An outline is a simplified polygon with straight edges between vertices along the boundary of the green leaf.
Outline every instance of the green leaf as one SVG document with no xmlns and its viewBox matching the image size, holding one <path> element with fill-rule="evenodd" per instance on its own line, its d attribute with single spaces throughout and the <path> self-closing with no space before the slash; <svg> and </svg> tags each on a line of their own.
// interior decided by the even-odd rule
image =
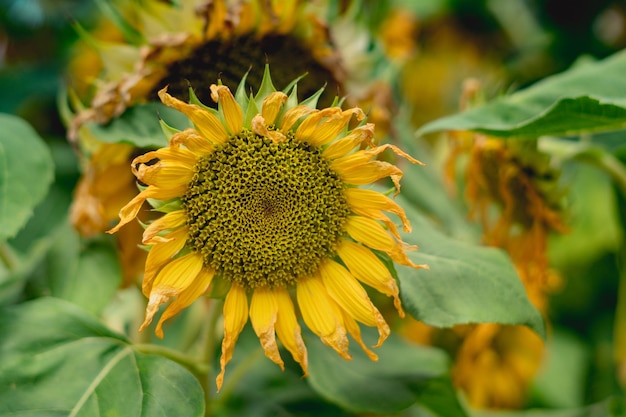
<svg viewBox="0 0 626 417">
<path fill-rule="evenodd" d="M 405 209 L 413 227 L 413 233 L 402 236 L 405 242 L 419 246 L 419 250 L 407 252 L 409 257 L 416 264 L 429 264 L 430 270 L 418 269 L 402 266 L 396 266 L 404 306 L 415 318 L 433 326 L 446 327 L 461 324 L 489 322 L 507 324 L 520 324 L 527 325 L 545 339 L 545 326 L 541 315 L 528 299 L 523 285 L 509 257 L 502 250 L 469 243 L 451 238 L 441 233 L 422 214 L 415 210 L 400 196 L 397 201 Z"/>
<path fill-rule="evenodd" d="M 510 95 L 499 98 L 481 106 L 427 123 L 418 130 L 418 135 L 445 130 L 470 130 L 500 137 L 534 137 L 546 135 L 572 135 L 584 132 L 594 132 L 626 128 L 626 79 L 623 75 L 626 71 L 626 52 L 619 52 L 604 60 L 590 63 L 582 63 L 564 72 L 544 79 L 530 87 Z"/>
<path fill-rule="evenodd" d="M 161 118 L 170 126 L 180 130 L 191 127 L 191 123 L 184 114 L 156 102 L 129 107 L 120 117 L 114 119 L 104 126 L 96 123 L 88 123 L 87 125 L 91 131 L 99 140 L 109 143 L 128 143 L 141 148 L 154 148 L 167 146 L 167 139 L 164 135 L 159 120 Z"/>
<path fill-rule="evenodd" d="M 309 333 L 305 335 L 309 358 L 310 385 L 322 396 L 348 410 L 361 413 L 394 413 L 402 410 L 417 402 L 443 417 L 461 417 L 467 415 L 457 398 L 448 373 L 449 364 L 447 356 L 441 351 L 433 348 L 410 344 L 392 335 L 376 352 L 379 357 L 377 362 L 371 361 L 359 347 L 352 348 L 353 360 L 346 361 L 340 357 L 335 352 Z M 366 329 L 364 340 L 372 336 L 371 329 Z"/>
<path fill-rule="evenodd" d="M 28 416 L 144 416 L 148 417 L 185 416 L 203 416 L 204 408 L 203 394 L 198 382 L 191 374 L 174 362 L 159 356 L 138 353 L 123 337 L 114 333 L 71 304 L 54 298 L 44 298 L 0 310 L 0 358 L 0 415 Z"/>
<path fill-rule="evenodd" d="M 51 156 L 43 141 L 31 126 L 17 117 L 5 114 L 0 114 L 0 169 L 0 242 L 14 236 L 30 217 L 35 206 L 44 198 L 53 179 L 53 164 Z"/>
<path fill-rule="evenodd" d="M 57 239 L 47 257 L 47 278 L 49 282 L 49 294 L 55 297 L 70 301 L 96 316 L 105 308 L 119 287 L 122 275 L 117 255 L 110 240 L 92 241 L 82 248 L 79 236 L 68 223 L 58 234 Z"/>
</svg>

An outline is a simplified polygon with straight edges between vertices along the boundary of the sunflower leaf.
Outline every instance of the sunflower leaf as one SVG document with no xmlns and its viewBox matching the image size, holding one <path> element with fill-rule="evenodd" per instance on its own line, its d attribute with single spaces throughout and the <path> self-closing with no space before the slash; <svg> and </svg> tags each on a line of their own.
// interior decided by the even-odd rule
<svg viewBox="0 0 626 417">
<path fill-rule="evenodd" d="M 191 374 L 177 364 L 163 357 L 139 353 L 121 336 L 111 331 L 70 303 L 52 298 L 44 298 L 0 310 L 0 355 L 3 359 L 0 365 L 0 414 L 52 416 L 64 415 L 81 416 L 125 415 L 142 416 L 167 416 L 171 415 L 204 416 L 204 401 L 200 385 Z"/>
<path fill-rule="evenodd" d="M 372 361 L 356 346 L 350 350 L 354 358 L 347 362 L 326 346 L 316 337 L 305 333 L 308 351 L 310 376 L 308 381 L 312 388 L 325 398 L 345 409 L 359 413 L 393 413 L 398 412 L 416 403 L 428 408 L 437 415 L 444 417 L 462 417 L 468 415 L 459 402 L 448 373 L 449 365 L 447 356 L 441 351 L 434 348 L 414 345 L 392 335 L 375 353 L 380 357 L 376 363 Z M 370 329 L 364 329 L 364 339 L 376 340 Z"/>
<path fill-rule="evenodd" d="M 438 231 L 426 217 L 414 209 L 400 195 L 398 203 L 405 209 L 413 227 L 413 232 L 402 237 L 406 243 L 419 245 L 419 250 L 407 252 L 409 257 L 416 264 L 428 264 L 431 270 L 418 270 L 403 266 L 395 266 L 400 283 L 403 305 L 413 317 L 430 325 L 438 327 L 448 327 L 459 324 L 492 322 L 493 323 L 526 325 L 545 338 L 545 325 L 541 314 L 529 301 L 524 288 L 509 257 L 500 249 L 482 246 L 451 238 Z"/>
<path fill-rule="evenodd" d="M 24 225 L 31 216 L 34 208 L 46 195 L 53 179 L 53 161 L 49 151 L 43 141 L 32 127 L 24 121 L 17 117 L 5 114 L 0 114 L 0 167 L 0 242 L 14 236 Z"/>
<path fill-rule="evenodd" d="M 421 127 L 417 133 L 424 134 L 445 130 L 470 130 L 500 137 L 534 137 L 548 135 L 567 135 L 623 129 L 626 125 L 626 80 L 623 76 L 626 71 L 626 53 L 619 52 L 601 61 L 589 63 L 581 63 L 562 73 L 544 79 L 530 87 L 510 95 L 496 99 L 484 105 L 472 108 L 466 111 L 432 121 Z"/>
<path fill-rule="evenodd" d="M 171 128 L 182 130 L 191 126 L 189 120 L 181 113 L 157 102 L 130 107 L 119 117 L 114 119 L 106 125 L 101 125 L 97 123 L 88 123 L 87 126 L 98 139 L 107 143 L 128 143 L 141 148 L 167 147 L 167 139 L 163 133 L 161 119 Z"/>
</svg>

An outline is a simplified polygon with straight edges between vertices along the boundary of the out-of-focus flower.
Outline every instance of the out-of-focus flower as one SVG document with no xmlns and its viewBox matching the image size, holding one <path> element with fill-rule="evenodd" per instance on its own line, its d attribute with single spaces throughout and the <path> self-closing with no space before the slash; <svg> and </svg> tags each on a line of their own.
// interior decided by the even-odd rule
<svg viewBox="0 0 626 417">
<path fill-rule="evenodd" d="M 261 92 L 248 99 L 243 82 L 234 98 L 227 86 L 213 84 L 210 89 L 213 100 L 219 104 L 218 112 L 203 105 L 193 95 L 191 105 L 171 96 L 165 88 L 158 93 L 163 103 L 185 114 L 196 127 L 172 134 L 168 146 L 137 157 L 132 164 L 134 175 L 146 187 L 119 211 L 121 220 L 110 232 L 117 232 L 134 219 L 148 198 L 165 215 L 149 225 L 143 234 L 143 243 L 150 246 L 143 282 L 143 292 L 149 299 L 143 328 L 151 322 L 160 305 L 172 300 L 161 316 L 156 328 L 157 335 L 163 336 L 162 324 L 207 291 L 214 280 L 219 279 L 230 284 L 224 307 L 224 334 L 221 363 L 222 370 L 217 379 L 218 389 L 222 384 L 225 367 L 230 360 L 238 337 L 249 317 L 268 358 L 283 367 L 276 340 L 276 335 L 307 374 L 307 356 L 290 293 L 294 288 L 299 309 L 307 326 L 345 359 L 350 359 L 347 335 L 351 335 L 373 361 L 378 357 L 362 343 L 358 322 L 379 329 L 379 347 L 391 332 L 382 315 L 370 300 L 361 282 L 392 298 L 399 314 L 403 316 L 397 284 L 389 271 L 372 250 L 384 252 L 397 263 L 417 268 L 427 267 L 413 264 L 404 251 L 409 249 L 384 211 L 396 214 L 402 221 L 403 229 L 409 232 L 410 226 L 403 209 L 387 196 L 372 190 L 357 188 L 390 176 L 398 190 L 402 172 L 396 165 L 374 159 L 387 149 L 415 164 L 419 162 L 393 145 L 376 146 L 371 142 L 375 126 L 366 122 L 361 108 L 342 109 L 336 106 L 316 110 L 316 97 L 299 104 L 294 91 L 289 95 L 275 90 L 267 71 Z M 353 119 L 360 123 L 358 127 L 349 128 Z"/>
<path fill-rule="evenodd" d="M 448 180 L 452 184 L 456 176 L 457 162 L 464 157 L 466 164 L 464 179 L 466 199 L 469 205 L 470 217 L 482 224 L 484 244 L 506 250 L 515 266 L 529 299 L 540 312 L 546 316 L 549 296 L 560 284 L 560 276 L 550 268 L 547 253 L 547 240 L 550 233 L 563 233 L 568 231 L 563 219 L 562 199 L 563 193 L 558 184 L 558 171 L 550 165 L 549 157 L 538 150 L 536 141 L 508 141 L 475 133 L 463 131 L 450 133 L 451 145 L 446 170 Z M 479 324 L 468 326 L 457 326 L 450 330 L 438 330 L 422 325 L 412 325 L 405 332 L 410 337 L 422 343 L 441 345 L 451 351 L 455 359 L 453 374 L 454 382 L 464 391 L 472 405 L 481 408 L 518 408 L 523 405 L 528 388 L 542 362 L 544 347 L 542 339 L 525 326 L 508 326 L 492 324 Z M 475 82 L 467 82 L 462 108 L 470 104 L 478 94 L 480 86 Z"/>
<path fill-rule="evenodd" d="M 80 53 L 70 66 L 69 87 L 75 114 L 68 118 L 70 140 L 77 143 L 83 157 L 84 174 L 76 191 L 72 218 L 79 231 L 87 230 L 79 223 L 86 218 L 90 227 L 98 225 L 103 232 L 115 218 L 109 215 L 119 210 L 118 199 L 110 200 L 96 184 L 119 181 L 115 186 L 125 194 L 138 193 L 133 178 L 105 177 L 110 168 L 102 167 L 102 154 L 111 155 L 115 145 L 102 142 L 89 126 L 94 123 L 105 124 L 122 115 L 129 107 L 158 99 L 158 91 L 167 84 L 171 95 L 187 100 L 189 87 L 208 85 L 219 77 L 225 85 L 234 88 L 246 73 L 249 85 L 259 87 L 265 62 L 273 63 L 273 79 L 284 85 L 306 74 L 298 83 L 299 97 L 311 96 L 321 85 L 328 85 L 319 102 L 329 105 L 334 95 L 345 95 L 347 103 L 365 108 L 370 114 L 370 120 L 378 123 L 377 136 L 392 126 L 387 108 L 391 107 L 388 86 L 374 80 L 373 72 L 381 68 L 372 61 L 366 32 L 343 19 L 333 27 L 324 23 L 324 4 L 290 0 L 283 2 L 271 1 L 183 0 L 176 2 L 150 0 L 118 5 L 108 11 L 116 26 L 105 20 L 91 33 L 79 27 L 85 42 L 99 54 L 99 60 L 94 60 L 93 54 Z M 209 103 L 211 99 L 203 88 L 196 92 L 200 100 Z M 128 247 L 139 244 L 140 235 L 122 245 Z M 123 264 L 125 270 L 134 271 L 138 266 Z M 127 157 L 127 167 L 133 158 Z"/>
</svg>

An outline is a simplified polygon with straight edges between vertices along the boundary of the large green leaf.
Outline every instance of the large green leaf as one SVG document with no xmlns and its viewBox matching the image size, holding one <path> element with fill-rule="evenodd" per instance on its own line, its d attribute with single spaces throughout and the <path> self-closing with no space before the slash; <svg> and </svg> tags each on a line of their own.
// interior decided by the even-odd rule
<svg viewBox="0 0 626 417">
<path fill-rule="evenodd" d="M 182 113 L 156 102 L 131 107 L 124 112 L 120 117 L 114 119 L 106 125 L 102 125 L 95 123 L 89 123 L 88 126 L 92 133 L 100 140 L 109 143 L 116 143 L 121 142 L 128 143 L 141 148 L 150 148 L 167 146 L 167 139 L 162 130 L 159 120 L 160 117 L 171 126 L 182 130 L 191 126 L 190 121 Z"/>
<path fill-rule="evenodd" d="M 591 132 L 623 129 L 626 125 L 626 52 L 620 52 L 602 61 L 581 63 L 564 72 L 544 79 L 530 87 L 510 95 L 499 98 L 481 106 L 427 123 L 418 130 L 418 135 L 445 130 L 470 130 L 501 137 L 534 137 L 546 135 L 571 135 L 583 132 Z"/>
<path fill-rule="evenodd" d="M 417 402 L 442 417 L 462 417 L 467 414 L 459 402 L 449 376 L 449 365 L 447 356 L 441 351 L 433 348 L 410 344 L 392 335 L 375 353 L 380 357 L 377 362 L 371 361 L 359 347 L 352 348 L 353 360 L 345 361 L 317 338 L 309 334 L 306 341 L 309 357 L 310 385 L 322 396 L 348 410 L 364 413 L 394 413 L 402 410 Z M 372 339 L 372 333 L 366 330 L 364 340 Z"/>
<path fill-rule="evenodd" d="M 419 250 L 408 253 L 410 259 L 417 264 L 429 264 L 430 270 L 418 269 L 402 266 L 396 266 L 404 306 L 415 318 L 433 326 L 446 327 L 459 324 L 489 322 L 526 325 L 545 338 L 545 328 L 542 316 L 531 303 L 509 257 L 501 250 L 450 238 L 437 230 L 427 218 L 413 208 L 400 196 L 397 200 L 406 210 L 413 227 L 413 232 L 402 237 L 407 243 L 419 245 Z"/>
<path fill-rule="evenodd" d="M 52 298 L 45 298 L 0 310 L 0 389 L 0 415 L 23 416 L 137 416 L 203 416 L 204 402 L 201 387 L 193 376 L 177 364 L 163 357 L 138 353 L 124 338 L 112 332 L 68 302 Z"/>
<path fill-rule="evenodd" d="M 53 178 L 53 163 L 49 151 L 34 129 L 24 121 L 17 117 L 5 114 L 0 114 L 0 177 L 0 242 L 15 235 L 31 216 L 33 209 L 45 196 Z"/>
<path fill-rule="evenodd" d="M 109 239 L 104 239 L 82 243 L 77 233 L 68 223 L 57 235 L 57 239 L 46 258 L 46 272 L 50 295 L 70 301 L 87 311 L 97 316 L 107 305 L 119 287 L 122 275 L 118 258 L 112 243 Z"/>
</svg>

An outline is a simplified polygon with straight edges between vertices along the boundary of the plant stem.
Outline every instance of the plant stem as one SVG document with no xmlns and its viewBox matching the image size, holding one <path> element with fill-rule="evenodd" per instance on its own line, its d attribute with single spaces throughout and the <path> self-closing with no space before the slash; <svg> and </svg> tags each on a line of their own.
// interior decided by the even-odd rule
<svg viewBox="0 0 626 417">
<path fill-rule="evenodd" d="M 19 262 L 17 257 L 14 253 L 10 246 L 6 242 L 1 244 L 0 245 L 0 261 L 5 265 L 8 270 L 13 272 L 18 268 Z"/>
<path fill-rule="evenodd" d="M 222 312 L 223 300 L 212 299 L 203 336 L 202 363 L 207 369 L 207 374 L 202 376 L 200 382 L 204 392 L 205 398 L 205 416 L 208 417 L 212 415 L 212 391 L 210 381 L 213 381 L 213 371 L 212 361 L 215 356 L 216 342 L 216 327 Z"/>
<path fill-rule="evenodd" d="M 186 368 L 200 379 L 208 374 L 209 370 L 206 364 L 200 362 L 195 359 L 176 350 L 162 346 L 151 344 L 136 344 L 132 346 L 138 351 L 145 354 L 156 354 L 168 358 Z"/>
</svg>

